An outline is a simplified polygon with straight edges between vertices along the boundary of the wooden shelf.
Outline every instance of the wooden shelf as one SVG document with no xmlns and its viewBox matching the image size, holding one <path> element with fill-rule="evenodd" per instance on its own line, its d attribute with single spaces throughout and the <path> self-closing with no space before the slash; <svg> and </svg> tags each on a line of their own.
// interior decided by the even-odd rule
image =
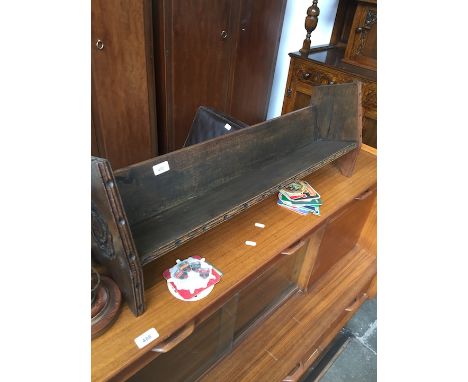
<svg viewBox="0 0 468 382">
<path fill-rule="evenodd" d="M 351 177 L 361 142 L 361 83 L 352 83 L 319 87 L 314 103 L 297 111 L 194 145 L 118 170 L 114 172 L 109 162 L 101 158 L 92 158 L 92 256 L 110 272 L 136 316 L 141 315 L 146 308 L 145 288 L 142 267 L 158 259 L 187 242 L 223 223 L 263 200 L 293 180 L 303 177 L 334 161 L 343 174 Z"/>
<path fill-rule="evenodd" d="M 353 142 L 327 141 L 323 140 L 308 144 L 291 153 L 277 157 L 269 158 L 242 175 L 203 194 L 163 211 L 159 214 L 132 227 L 133 236 L 143 265 L 147 264 L 162 254 L 174 249 L 183 242 L 201 234 L 238 213 L 277 191 L 295 179 L 298 179 L 313 172 L 349 152 L 357 148 L 357 144 Z"/>
<path fill-rule="evenodd" d="M 317 283 L 311 292 L 306 294 L 299 292 L 284 304 L 250 334 L 238 347 L 209 370 L 200 380 L 204 382 L 219 381 L 233 382 L 238 381 L 281 381 L 299 363 L 304 360 L 304 354 L 311 350 L 309 362 L 313 362 L 312 357 L 318 358 L 324 342 L 323 338 L 325 333 L 332 327 L 335 322 L 342 323 L 340 319 L 345 310 L 370 282 L 376 271 L 376 259 L 374 255 L 361 248 L 356 246 Z"/>
<path fill-rule="evenodd" d="M 293 244 L 298 237 L 304 237 L 319 228 L 323 223 L 360 194 L 376 184 L 376 155 L 361 150 L 357 158 L 354 175 L 350 178 L 344 177 L 336 167 L 328 165 L 304 178 L 321 193 L 324 204 L 321 209 L 322 216 L 299 216 L 276 205 L 276 194 L 269 197 L 223 224 L 218 226 L 172 251 L 160 259 L 145 266 L 144 271 L 146 289 L 145 294 L 147 309 L 143 315 L 135 317 L 127 305 L 123 306 L 120 315 L 114 324 L 106 333 L 92 341 L 92 381 L 106 381 L 118 375 L 152 353 L 151 349 L 191 322 L 198 323 L 219 307 L 238 290 L 239 286 L 252 279 L 259 270 L 279 258 L 282 251 Z M 194 255 L 201 255 L 223 272 L 224 276 L 209 296 L 198 302 L 186 303 L 173 298 L 167 289 L 166 282 L 162 276 L 163 270 L 173 265 L 176 259 L 182 259 Z M 154 326 L 160 337 L 143 349 L 138 349 L 134 342 L 135 338 Z M 257 247 L 249 247 L 244 244 L 247 239 L 257 242 Z M 263 230 L 253 226 L 257 222 L 267 225 Z"/>
</svg>

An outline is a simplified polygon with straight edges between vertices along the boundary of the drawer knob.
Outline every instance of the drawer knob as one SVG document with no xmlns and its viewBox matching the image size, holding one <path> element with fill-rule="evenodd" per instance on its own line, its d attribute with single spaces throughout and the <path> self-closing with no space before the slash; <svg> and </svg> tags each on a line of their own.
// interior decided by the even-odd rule
<svg viewBox="0 0 468 382">
<path fill-rule="evenodd" d="M 221 30 L 221 37 L 224 41 L 228 36 L 228 35 L 227 31 L 223 30 L 222 32 Z"/>
<path fill-rule="evenodd" d="M 307 73 L 303 73 L 303 78 L 307 80 L 308 79 L 311 77 L 311 74 L 306 72 Z"/>
<path fill-rule="evenodd" d="M 193 321 L 187 325 L 180 331 L 173 336 L 168 338 L 168 339 L 151 350 L 154 352 L 161 353 L 166 353 L 172 349 L 188 337 L 193 333 L 195 327 L 195 323 Z"/>
</svg>

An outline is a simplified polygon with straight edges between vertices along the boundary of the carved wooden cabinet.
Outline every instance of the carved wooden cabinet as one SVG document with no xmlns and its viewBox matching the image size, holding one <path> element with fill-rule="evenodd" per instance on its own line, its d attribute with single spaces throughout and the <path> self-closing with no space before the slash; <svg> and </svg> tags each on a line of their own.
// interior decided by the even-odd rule
<svg viewBox="0 0 468 382">
<path fill-rule="evenodd" d="M 377 85 L 376 60 L 377 48 L 376 44 L 377 16 L 377 2 L 372 0 L 366 1 L 340 0 L 338 7 L 330 44 L 314 48 L 304 48 L 297 52 L 289 53 L 291 59 L 282 112 L 284 114 L 307 106 L 314 97 L 314 86 L 350 82 L 357 80 L 362 82 L 363 128 L 362 134 L 363 142 L 373 147 L 377 147 Z M 308 12 L 315 15 L 319 12 Z"/>
</svg>

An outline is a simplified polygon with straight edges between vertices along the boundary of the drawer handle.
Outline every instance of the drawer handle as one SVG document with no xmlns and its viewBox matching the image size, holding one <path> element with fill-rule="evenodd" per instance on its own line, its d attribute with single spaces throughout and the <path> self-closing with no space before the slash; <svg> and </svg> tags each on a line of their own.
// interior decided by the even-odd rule
<svg viewBox="0 0 468 382">
<path fill-rule="evenodd" d="M 364 200 L 368 198 L 368 197 L 375 191 L 371 189 L 369 190 L 368 190 L 359 196 L 354 199 L 356 200 Z"/>
<path fill-rule="evenodd" d="M 306 242 L 305 240 L 302 240 L 294 244 L 290 247 L 286 249 L 281 252 L 282 255 L 288 255 L 288 256 L 293 254 L 301 248 L 303 247 Z"/>
<path fill-rule="evenodd" d="M 298 381 L 299 377 L 303 374 L 303 365 L 300 361 L 290 373 L 287 377 L 284 378 L 282 382 L 294 382 Z"/>
<path fill-rule="evenodd" d="M 181 331 L 171 338 L 171 337 L 159 345 L 152 349 L 152 351 L 160 353 L 165 353 L 169 351 L 188 337 L 193 333 L 195 327 L 195 323 L 193 321 L 184 327 Z"/>
<path fill-rule="evenodd" d="M 355 299 L 355 300 L 349 307 L 345 308 L 345 311 L 352 312 L 356 310 L 360 305 L 361 303 L 365 301 L 368 297 L 367 293 L 363 293 L 360 297 Z"/>
<path fill-rule="evenodd" d="M 302 78 L 306 80 L 310 78 L 311 74 L 306 72 L 307 73 L 303 73 Z"/>
</svg>

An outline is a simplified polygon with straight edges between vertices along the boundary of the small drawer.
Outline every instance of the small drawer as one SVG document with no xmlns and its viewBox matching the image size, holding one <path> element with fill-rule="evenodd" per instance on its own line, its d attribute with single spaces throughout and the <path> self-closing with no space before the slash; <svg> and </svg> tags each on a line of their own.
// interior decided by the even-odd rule
<svg viewBox="0 0 468 382">
<path fill-rule="evenodd" d="M 296 76 L 297 80 L 301 81 L 313 86 L 328 85 L 336 83 L 337 79 L 332 75 L 328 73 L 315 70 L 309 70 L 305 68 L 301 68 L 296 72 Z"/>
<path fill-rule="evenodd" d="M 353 81 L 353 77 L 341 72 L 337 71 L 327 68 L 327 70 L 323 70 L 319 67 L 313 65 L 309 65 L 301 63 L 295 69 L 294 76 L 296 80 L 312 86 L 328 85 L 342 83 L 351 82 Z"/>
<path fill-rule="evenodd" d="M 232 334 L 234 319 L 233 312 L 235 308 L 236 298 L 232 299 L 206 320 L 193 329 L 193 333 L 190 334 L 190 325 L 175 334 L 165 345 L 159 345 L 153 350 L 160 353 L 155 359 L 129 379 L 130 382 L 152 382 L 156 381 L 175 382 L 183 382 L 194 381 L 199 377 L 218 359 L 232 348 Z M 171 342 L 177 343 L 173 348 Z"/>
<path fill-rule="evenodd" d="M 239 292 L 237 311 L 234 333 L 234 340 L 238 339 L 249 327 L 261 317 L 265 317 L 267 313 L 282 303 L 297 287 L 298 276 L 304 257 L 307 245 L 307 241 L 299 241 L 289 248 L 283 251 L 281 255 L 282 257 L 264 271 Z"/>
</svg>

